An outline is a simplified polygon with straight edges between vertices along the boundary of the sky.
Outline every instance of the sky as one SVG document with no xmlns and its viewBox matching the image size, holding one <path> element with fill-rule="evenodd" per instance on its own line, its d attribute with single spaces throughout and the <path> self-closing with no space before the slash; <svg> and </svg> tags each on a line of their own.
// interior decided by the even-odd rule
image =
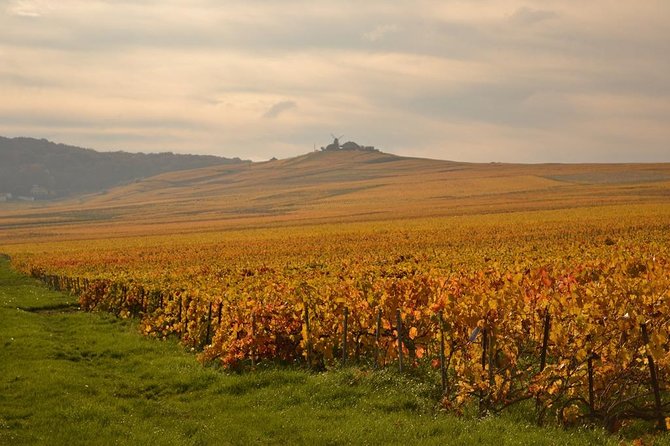
<svg viewBox="0 0 670 446">
<path fill-rule="evenodd" d="M 297 156 L 332 142 L 331 133 L 394 154 L 476 162 L 639 162 L 670 161 L 670 1 L 558 0 L 327 1 L 323 0 L 134 0 L 0 0 L 0 135 L 36 137 L 101 150 L 211 154 L 257 160 Z"/>
</svg>

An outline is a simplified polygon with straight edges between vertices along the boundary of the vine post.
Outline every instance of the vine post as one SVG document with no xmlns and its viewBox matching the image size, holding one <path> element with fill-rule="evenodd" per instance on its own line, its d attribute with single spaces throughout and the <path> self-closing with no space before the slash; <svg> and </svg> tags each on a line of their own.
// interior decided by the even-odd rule
<svg viewBox="0 0 670 446">
<path fill-rule="evenodd" d="M 486 371 L 487 359 L 488 333 L 488 329 L 484 328 L 481 333 L 482 333 L 482 338 L 481 343 L 482 347 L 481 358 L 481 363 L 482 371 Z M 479 415 L 484 416 L 486 408 L 485 395 L 483 390 L 479 392 Z"/>
<path fill-rule="evenodd" d="M 546 365 L 546 357 L 548 346 L 550 331 L 551 318 L 550 317 L 549 307 L 547 306 L 545 310 L 544 324 L 543 331 L 543 338 L 541 354 L 540 361 L 540 372 L 542 372 Z"/>
<path fill-rule="evenodd" d="M 381 332 L 382 314 L 382 310 L 383 309 L 379 308 L 377 314 L 376 324 L 375 337 L 375 367 L 378 368 L 381 366 L 379 358 L 380 354 L 380 336 Z"/>
<path fill-rule="evenodd" d="M 397 309 L 396 313 L 397 325 L 397 346 L 398 350 L 399 370 L 402 374 L 403 370 L 403 339 L 402 341 L 403 334 L 402 319 L 401 310 Z"/>
<path fill-rule="evenodd" d="M 349 312 L 346 306 L 343 311 L 343 320 L 342 355 L 342 366 L 346 366 L 347 356 L 347 343 L 348 321 L 348 316 Z"/>
<path fill-rule="evenodd" d="M 447 386 L 446 377 L 445 351 L 444 329 L 444 325 L 443 314 L 440 310 L 438 314 L 439 326 L 439 333 L 440 337 L 439 350 L 440 368 L 441 380 L 441 384 L 442 392 L 445 392 Z"/>
<path fill-rule="evenodd" d="M 252 341 L 251 350 L 251 364 L 252 368 L 255 368 L 256 364 L 256 329 L 255 331 L 256 323 L 256 317 L 255 313 L 252 313 L 251 318 L 251 338 L 252 336 L 251 343 Z"/>
<path fill-rule="evenodd" d="M 207 324 L 205 340 L 205 345 L 209 344 L 211 340 L 211 329 L 212 309 L 212 303 L 210 300 L 208 308 L 207 320 Z"/>
<path fill-rule="evenodd" d="M 662 430 L 666 430 L 665 419 L 664 420 L 662 405 L 656 367 L 654 359 L 648 347 L 647 348 L 647 357 L 650 376 L 654 397 L 655 413 L 657 418 L 658 428 Z M 646 323 L 641 323 L 641 329 L 644 345 L 648 346 L 650 341 Z"/>
<path fill-rule="evenodd" d="M 594 356 L 593 352 L 589 352 L 587 361 L 588 381 L 588 398 L 589 408 L 592 414 L 594 413 L 595 409 L 594 385 L 594 381 L 593 360 Z"/>
<path fill-rule="evenodd" d="M 312 349 L 311 342 L 310 325 L 309 312 L 308 308 L 307 303 L 304 303 L 304 315 L 305 333 L 306 337 L 305 341 L 306 345 L 306 357 L 307 367 L 311 369 Z"/>
</svg>

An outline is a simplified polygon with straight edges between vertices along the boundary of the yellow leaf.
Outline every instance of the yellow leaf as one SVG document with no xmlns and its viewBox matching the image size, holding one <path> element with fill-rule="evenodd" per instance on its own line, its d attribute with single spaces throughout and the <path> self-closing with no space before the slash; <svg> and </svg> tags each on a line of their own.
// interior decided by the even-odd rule
<svg viewBox="0 0 670 446">
<path fill-rule="evenodd" d="M 411 327 L 409 331 L 409 335 L 410 339 L 414 339 L 417 337 L 418 333 L 418 331 L 416 327 Z"/>
</svg>

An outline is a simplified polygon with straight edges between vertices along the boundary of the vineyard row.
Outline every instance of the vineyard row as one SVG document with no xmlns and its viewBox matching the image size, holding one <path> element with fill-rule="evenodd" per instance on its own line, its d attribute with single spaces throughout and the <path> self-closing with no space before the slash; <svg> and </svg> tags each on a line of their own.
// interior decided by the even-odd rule
<svg viewBox="0 0 670 446">
<path fill-rule="evenodd" d="M 444 397 L 441 405 L 457 413 L 476 405 L 482 414 L 498 412 L 521 401 L 535 401 L 539 422 L 552 415 L 565 424 L 596 421 L 614 431 L 629 419 L 648 419 L 664 430 L 669 422 L 668 384 L 670 377 L 670 265 L 665 259 L 630 253 L 604 261 L 598 260 L 566 266 L 492 268 L 478 271 L 456 271 L 447 275 L 407 270 L 383 275 L 368 270 L 333 280 L 313 275 L 299 282 L 269 271 L 241 272 L 227 289 L 170 285 L 164 289 L 131 279 L 121 281 L 54 275 L 36 266 L 28 271 L 55 289 L 78 295 L 82 309 L 110 311 L 122 317 L 139 316 L 144 334 L 162 337 L 177 335 L 185 345 L 199 351 L 203 361 L 220 360 L 226 367 L 242 367 L 270 360 L 303 364 L 316 369 L 349 362 L 366 362 L 378 368 L 395 364 L 401 369 L 426 364 L 439 369 Z"/>
</svg>

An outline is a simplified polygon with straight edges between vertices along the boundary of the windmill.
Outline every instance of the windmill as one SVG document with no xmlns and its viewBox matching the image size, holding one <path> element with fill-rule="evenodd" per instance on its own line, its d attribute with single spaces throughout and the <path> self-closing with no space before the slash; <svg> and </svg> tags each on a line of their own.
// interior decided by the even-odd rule
<svg viewBox="0 0 670 446">
<path fill-rule="evenodd" d="M 331 133 L 332 138 L 333 136 L 334 141 L 332 145 L 335 146 L 336 149 L 340 149 L 339 139 L 340 140 L 344 135 L 339 135 L 341 136 L 337 137 L 333 134 Z"/>
</svg>

